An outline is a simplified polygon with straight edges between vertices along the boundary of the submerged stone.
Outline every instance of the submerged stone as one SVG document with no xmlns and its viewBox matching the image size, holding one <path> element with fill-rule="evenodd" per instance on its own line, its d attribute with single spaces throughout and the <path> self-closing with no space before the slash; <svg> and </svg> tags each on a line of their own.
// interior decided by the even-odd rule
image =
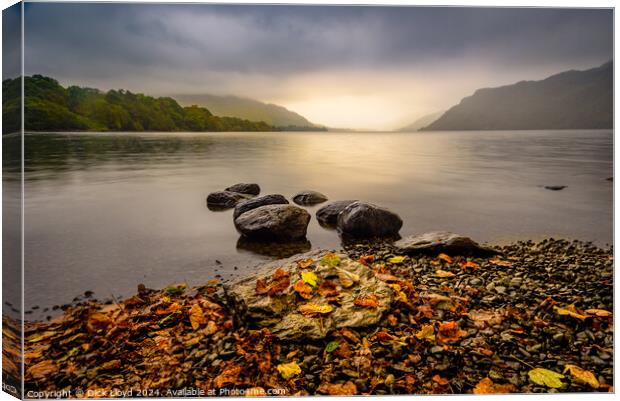
<svg viewBox="0 0 620 401">
<path fill-rule="evenodd" d="M 239 183 L 224 189 L 227 191 L 240 193 L 255 196 L 259 195 L 261 190 L 259 185 L 254 183 Z"/>
<path fill-rule="evenodd" d="M 225 191 L 215 191 L 217 192 L 210 193 L 206 199 L 207 205 L 210 209 L 229 209 L 235 206 L 239 201 L 243 200 L 248 199 L 247 195 L 235 192 Z"/>
<path fill-rule="evenodd" d="M 337 227 L 343 236 L 353 238 L 388 238 L 398 236 L 398 233 L 403 224 L 402 219 L 396 214 L 384 208 L 368 203 L 357 201 L 347 206 L 338 214 Z"/>
<path fill-rule="evenodd" d="M 426 253 L 432 254 L 445 253 L 451 255 L 465 255 L 486 256 L 500 253 L 492 248 L 482 246 L 468 237 L 453 233 L 442 231 L 425 233 L 420 235 L 407 237 L 395 242 L 394 246 L 401 251 L 409 254 Z"/>
<path fill-rule="evenodd" d="M 234 220 L 235 227 L 245 237 L 262 240 L 294 240 L 305 238 L 309 222 L 311 217 L 309 213 L 303 209 L 292 205 L 275 204 L 263 206 L 250 210 L 242 214 Z"/>
<path fill-rule="evenodd" d="M 293 202 L 299 205 L 313 205 L 324 202 L 328 200 L 327 196 L 321 193 L 316 191 L 312 191 L 308 190 L 309 191 L 303 191 L 296 194 L 293 198 Z"/>
</svg>

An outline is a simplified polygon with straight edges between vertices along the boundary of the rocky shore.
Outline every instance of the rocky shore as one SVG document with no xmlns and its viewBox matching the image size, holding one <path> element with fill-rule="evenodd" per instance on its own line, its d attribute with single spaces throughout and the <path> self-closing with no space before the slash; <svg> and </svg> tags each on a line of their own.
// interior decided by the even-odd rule
<svg viewBox="0 0 620 401">
<path fill-rule="evenodd" d="M 173 396 L 199 390 L 215 395 L 231 394 L 278 395 L 429 394 L 562 392 L 613 392 L 613 251 L 582 242 L 551 239 L 536 243 L 524 242 L 472 252 L 447 239 L 435 246 L 431 240 L 405 244 L 359 240 L 345 243 L 343 251 L 314 251 L 263 266 L 255 274 L 227 287 L 214 280 L 196 289 L 177 284 L 158 291 L 139 286 L 136 296 L 105 305 L 93 299 L 73 306 L 51 322 L 27 323 L 25 343 L 26 390 L 66 390 L 74 394 L 109 394 L 149 390 L 151 396 Z"/>
</svg>

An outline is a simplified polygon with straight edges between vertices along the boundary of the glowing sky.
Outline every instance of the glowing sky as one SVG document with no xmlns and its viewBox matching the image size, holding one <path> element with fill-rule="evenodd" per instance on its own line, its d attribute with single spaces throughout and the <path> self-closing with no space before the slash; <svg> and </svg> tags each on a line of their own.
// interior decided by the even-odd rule
<svg viewBox="0 0 620 401">
<path fill-rule="evenodd" d="M 31 3 L 26 5 L 25 74 L 41 73 L 58 79 L 61 83 L 92 86 L 103 89 L 122 88 L 154 95 L 196 94 L 231 94 L 280 104 L 301 114 L 314 122 L 334 127 L 390 129 L 404 125 L 423 115 L 446 109 L 479 88 L 513 83 L 520 80 L 539 79 L 563 70 L 591 68 L 612 59 L 613 11 L 600 9 L 372 7 L 192 5 L 182 4 L 62 4 Z"/>
</svg>

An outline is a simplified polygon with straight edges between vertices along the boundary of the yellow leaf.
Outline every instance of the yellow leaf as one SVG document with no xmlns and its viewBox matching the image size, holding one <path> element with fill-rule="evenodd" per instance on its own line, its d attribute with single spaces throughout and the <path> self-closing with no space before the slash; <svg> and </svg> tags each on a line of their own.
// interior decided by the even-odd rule
<svg viewBox="0 0 620 401">
<path fill-rule="evenodd" d="M 448 271 L 442 270 L 438 269 L 440 270 L 436 270 L 435 275 L 436 277 L 443 278 L 448 278 L 453 277 L 456 275 L 453 273 Z"/>
<path fill-rule="evenodd" d="M 536 384 L 546 386 L 550 388 L 561 388 L 563 384 L 560 380 L 565 377 L 565 376 L 556 372 L 542 368 L 536 368 L 529 371 L 528 375 L 531 381 Z"/>
<path fill-rule="evenodd" d="M 340 257 L 336 254 L 332 252 L 333 253 L 329 253 L 322 257 L 320 261 L 321 265 L 327 265 L 325 266 L 335 267 L 339 265 L 341 260 Z"/>
<path fill-rule="evenodd" d="M 569 371 L 572 377 L 575 382 L 588 385 L 595 389 L 599 389 L 600 383 L 592 372 L 585 370 L 575 365 L 567 364 L 565 367 L 564 374 L 567 371 Z"/>
<path fill-rule="evenodd" d="M 194 330 L 198 329 L 203 322 L 204 320 L 204 316 L 203 311 L 199 305 L 195 304 L 190 308 L 189 313 L 189 317 L 191 325 Z"/>
<path fill-rule="evenodd" d="M 293 362 L 282 364 L 277 365 L 277 369 L 280 373 L 283 378 L 285 379 L 289 379 L 300 374 L 301 374 L 301 369 L 297 364 L 297 363 L 293 361 Z"/>
<path fill-rule="evenodd" d="M 453 259 L 448 255 L 444 253 L 440 253 L 437 258 L 440 260 L 442 260 L 450 264 L 454 263 L 453 262 Z"/>
<path fill-rule="evenodd" d="M 301 277 L 303 281 L 313 287 L 317 286 L 317 281 L 318 279 L 316 275 L 316 274 L 311 271 L 305 271 L 301 273 Z"/>
<path fill-rule="evenodd" d="M 611 317 L 612 315 L 612 313 L 608 311 L 600 309 L 588 309 L 584 311 L 586 312 L 585 313 L 599 317 Z"/>
<path fill-rule="evenodd" d="M 435 340 L 434 327 L 432 324 L 427 324 L 423 325 L 420 331 L 419 331 L 415 334 L 416 338 L 421 339 L 419 340 L 425 339 L 430 341 L 434 341 Z"/>
<path fill-rule="evenodd" d="M 326 304 L 322 305 L 311 302 L 304 304 L 299 306 L 298 310 L 302 314 L 311 316 L 316 315 L 327 314 L 333 311 L 332 306 Z"/>
<path fill-rule="evenodd" d="M 404 262 L 405 258 L 404 256 L 395 256 L 393 257 L 388 259 L 388 262 L 394 264 L 399 264 Z"/>
<path fill-rule="evenodd" d="M 565 308 L 561 308 L 554 305 L 554 309 L 558 315 L 564 316 L 567 315 L 580 320 L 585 320 L 587 316 L 581 315 L 583 314 L 578 313 L 574 306 L 575 305 L 569 305 Z"/>
</svg>

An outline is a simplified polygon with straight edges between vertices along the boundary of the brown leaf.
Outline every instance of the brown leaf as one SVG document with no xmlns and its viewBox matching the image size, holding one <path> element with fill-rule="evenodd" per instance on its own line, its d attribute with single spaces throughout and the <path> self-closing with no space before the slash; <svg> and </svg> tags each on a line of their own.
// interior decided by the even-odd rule
<svg viewBox="0 0 620 401">
<path fill-rule="evenodd" d="M 575 365 L 567 364 L 565 367 L 564 374 L 567 371 L 569 371 L 572 378 L 575 382 L 588 385 L 595 389 L 599 388 L 600 384 L 595 375 L 591 372 L 583 369 Z"/>
<path fill-rule="evenodd" d="M 438 259 L 447 262 L 447 263 L 452 264 L 453 262 L 453 258 L 448 255 L 444 253 L 440 253 L 437 258 Z"/>
<path fill-rule="evenodd" d="M 438 269 L 435 273 L 435 277 L 444 278 L 450 278 L 455 276 L 455 274 L 449 271 Z"/>
<path fill-rule="evenodd" d="M 397 282 L 401 281 L 399 278 L 391 274 L 383 273 L 375 273 L 375 277 L 382 281 L 389 282 Z"/>
<path fill-rule="evenodd" d="M 510 267 L 514 264 L 512 262 L 505 260 L 503 260 L 498 257 L 493 257 L 495 258 L 489 259 L 489 262 L 495 265 L 500 266 L 506 267 Z"/>
<path fill-rule="evenodd" d="M 312 287 L 304 282 L 303 280 L 298 280 L 293 287 L 293 288 L 302 298 L 307 299 L 313 298 L 312 297 Z"/>
<path fill-rule="evenodd" d="M 89 331 L 94 332 L 105 329 L 113 322 L 107 315 L 100 313 L 95 312 L 90 314 L 87 323 L 87 327 Z"/>
<path fill-rule="evenodd" d="M 236 384 L 239 380 L 239 376 L 242 370 L 242 366 L 238 365 L 233 362 L 229 362 L 229 363 L 222 371 L 214 380 L 215 387 L 220 388 L 230 384 Z"/>
<path fill-rule="evenodd" d="M 510 393 L 515 391 L 515 387 L 511 384 L 494 384 L 492 380 L 488 377 L 482 379 L 475 387 L 473 391 L 474 394 L 501 394 Z"/>
<path fill-rule="evenodd" d="M 331 298 L 338 297 L 340 294 L 338 290 L 337 291 L 337 286 L 335 282 L 331 280 L 324 280 L 320 285 L 317 291 L 318 291 L 319 295 L 326 298 Z"/>
<path fill-rule="evenodd" d="M 598 317 L 610 317 L 612 316 L 612 312 L 606 311 L 608 310 L 598 309 L 589 309 L 585 310 L 585 312 L 586 314 L 591 315 Z"/>
<path fill-rule="evenodd" d="M 307 316 L 316 316 L 321 315 L 328 314 L 333 311 L 333 307 L 325 304 L 323 305 L 311 302 L 298 306 L 299 312 Z"/>
<path fill-rule="evenodd" d="M 58 368 L 56 364 L 51 360 L 45 360 L 27 368 L 26 373 L 28 375 L 34 379 L 43 379 L 52 374 L 57 372 Z"/>
<path fill-rule="evenodd" d="M 433 381 L 438 384 L 442 386 L 449 384 L 449 381 L 446 379 L 438 375 L 434 375 L 432 378 Z"/>
<path fill-rule="evenodd" d="M 258 279 L 256 282 L 256 286 L 255 290 L 256 294 L 260 295 L 264 295 L 268 293 L 269 289 L 269 287 L 268 287 L 265 279 Z"/>
<path fill-rule="evenodd" d="M 460 264 L 461 268 L 466 269 L 470 269 L 475 270 L 478 268 L 478 264 L 476 262 L 470 261 L 462 261 Z"/>
<path fill-rule="evenodd" d="M 378 297 L 374 294 L 366 294 L 356 298 L 354 301 L 354 305 L 371 308 L 375 308 L 379 306 Z"/>
<path fill-rule="evenodd" d="M 323 383 L 319 386 L 318 391 L 324 394 L 340 396 L 355 395 L 357 394 L 357 388 L 355 384 L 351 381 L 347 381 L 347 382 L 343 384 L 339 384 Z"/>
<path fill-rule="evenodd" d="M 315 262 L 313 259 L 309 258 L 310 259 L 306 259 L 300 260 L 296 262 L 298 267 L 298 268 L 303 269 L 310 268 Z"/>
</svg>

